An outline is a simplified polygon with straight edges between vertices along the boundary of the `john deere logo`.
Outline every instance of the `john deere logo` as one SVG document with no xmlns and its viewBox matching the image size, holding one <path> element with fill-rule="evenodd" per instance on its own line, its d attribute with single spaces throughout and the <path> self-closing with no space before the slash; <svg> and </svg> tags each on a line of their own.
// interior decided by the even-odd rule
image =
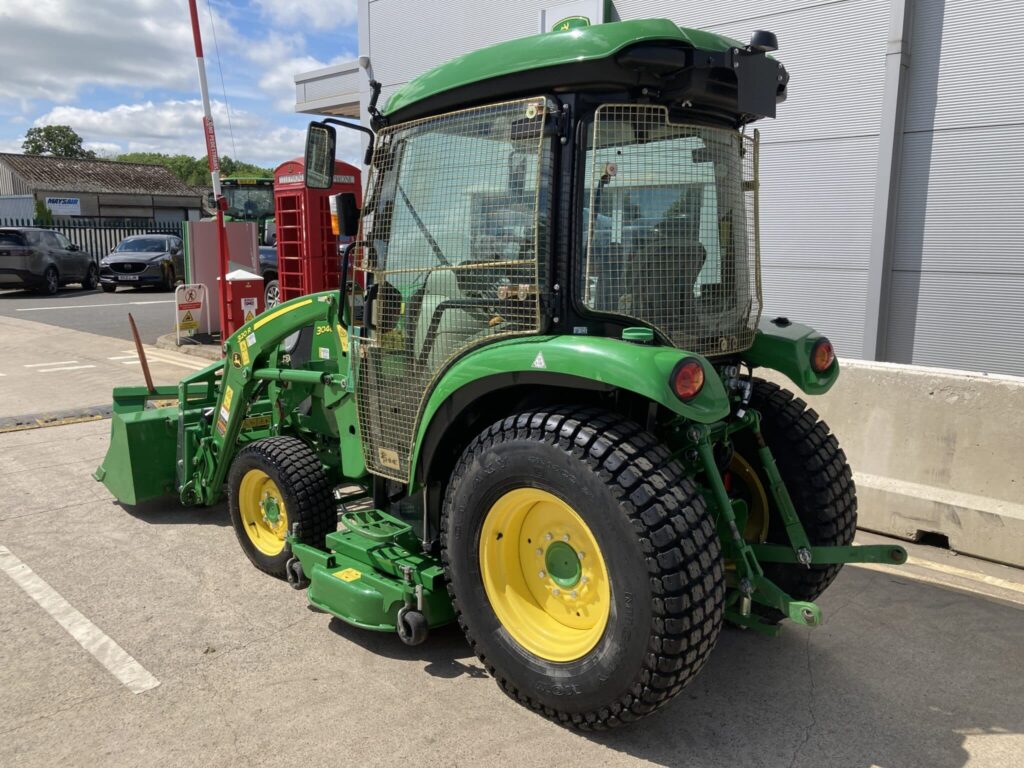
<svg viewBox="0 0 1024 768">
<path fill-rule="evenodd" d="M 590 23 L 589 18 L 582 16 L 569 16 L 555 23 L 552 27 L 552 31 L 561 32 L 568 31 L 573 29 L 589 27 Z"/>
</svg>

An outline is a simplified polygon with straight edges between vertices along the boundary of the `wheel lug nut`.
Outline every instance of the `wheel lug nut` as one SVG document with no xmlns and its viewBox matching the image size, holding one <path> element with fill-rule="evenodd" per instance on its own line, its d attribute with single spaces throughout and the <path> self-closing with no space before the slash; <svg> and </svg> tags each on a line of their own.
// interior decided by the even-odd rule
<svg viewBox="0 0 1024 768">
<path fill-rule="evenodd" d="M 579 559 L 581 560 L 584 558 L 585 554 L 583 551 L 579 551 L 577 554 Z"/>
<path fill-rule="evenodd" d="M 552 595 L 556 597 L 560 595 L 560 591 L 557 587 L 552 590 Z"/>
<path fill-rule="evenodd" d="M 545 540 L 550 541 L 553 539 L 553 535 L 550 532 L 545 534 Z"/>
<path fill-rule="evenodd" d="M 582 584 L 586 584 L 588 581 L 588 577 L 584 576 L 582 576 L 580 580 L 581 585 Z"/>
<path fill-rule="evenodd" d="M 543 554 L 543 549 L 539 547 L 536 550 L 536 555 L 538 556 L 542 556 Z"/>
<path fill-rule="evenodd" d="M 562 537 L 562 541 L 564 542 L 568 542 L 570 538 L 569 534 L 564 534 Z"/>
<path fill-rule="evenodd" d="M 538 575 L 540 579 L 542 579 L 546 578 L 546 574 L 544 570 L 541 570 Z"/>
<path fill-rule="evenodd" d="M 572 590 L 570 594 L 570 596 L 574 599 L 578 598 L 578 594 L 576 590 Z"/>
</svg>

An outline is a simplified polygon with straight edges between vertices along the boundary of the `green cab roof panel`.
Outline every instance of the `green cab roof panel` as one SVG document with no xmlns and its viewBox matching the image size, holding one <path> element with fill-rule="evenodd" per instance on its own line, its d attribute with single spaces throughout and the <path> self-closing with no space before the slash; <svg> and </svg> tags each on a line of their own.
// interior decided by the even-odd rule
<svg viewBox="0 0 1024 768">
<path fill-rule="evenodd" d="M 730 38 L 701 30 L 682 28 L 668 19 L 648 19 L 601 24 L 559 32 L 550 32 L 500 43 L 459 56 L 417 77 L 393 93 L 382 111 L 385 116 L 392 115 L 428 98 L 475 83 L 521 72 L 601 59 L 611 56 L 628 46 L 645 42 L 665 42 L 685 45 L 700 50 L 722 52 L 744 45 Z"/>
</svg>

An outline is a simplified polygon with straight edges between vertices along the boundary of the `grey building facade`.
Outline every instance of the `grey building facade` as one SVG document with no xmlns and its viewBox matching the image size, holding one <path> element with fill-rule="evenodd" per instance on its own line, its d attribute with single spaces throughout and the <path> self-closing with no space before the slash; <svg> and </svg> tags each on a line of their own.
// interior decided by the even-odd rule
<svg viewBox="0 0 1024 768">
<path fill-rule="evenodd" d="M 296 76 L 296 111 L 364 118 L 371 76 L 383 84 L 382 102 L 403 83 L 461 53 L 504 40 L 539 33 L 541 23 L 582 9 L 593 22 L 665 17 L 683 26 L 706 29 L 746 41 L 755 28 L 777 33 L 781 58 L 791 75 L 788 100 L 779 107 L 778 119 L 761 121 L 761 226 L 765 314 L 784 314 L 824 330 L 846 357 L 1024 376 L 1024 64 L 1005 49 L 1024 12 L 1014 0 L 779 0 L 770 4 L 755 1 L 593 0 L 567 4 L 558 0 L 521 0 L 517 3 L 452 0 L 428 6 L 412 0 L 359 0 L 360 57 L 352 62 Z"/>
</svg>

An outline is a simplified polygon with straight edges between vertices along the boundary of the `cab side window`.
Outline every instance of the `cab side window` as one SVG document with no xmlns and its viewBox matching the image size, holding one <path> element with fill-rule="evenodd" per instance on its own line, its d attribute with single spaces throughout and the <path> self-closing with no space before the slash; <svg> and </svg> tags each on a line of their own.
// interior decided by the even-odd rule
<svg viewBox="0 0 1024 768">
<path fill-rule="evenodd" d="M 66 250 L 70 249 L 72 244 L 63 234 L 58 232 L 53 234 L 58 244 L 59 248 Z"/>
</svg>

